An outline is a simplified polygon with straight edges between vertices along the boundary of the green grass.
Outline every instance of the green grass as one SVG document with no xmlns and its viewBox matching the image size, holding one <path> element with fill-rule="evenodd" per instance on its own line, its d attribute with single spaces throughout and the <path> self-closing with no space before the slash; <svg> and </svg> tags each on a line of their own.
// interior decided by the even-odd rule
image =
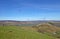
<svg viewBox="0 0 60 39">
<path fill-rule="evenodd" d="M 17 26 L 0 26 L 0 39 L 56 39 L 52 37 L 47 35 L 43 34 L 33 31 L 29 31 L 21 29 L 21 27 Z"/>
</svg>

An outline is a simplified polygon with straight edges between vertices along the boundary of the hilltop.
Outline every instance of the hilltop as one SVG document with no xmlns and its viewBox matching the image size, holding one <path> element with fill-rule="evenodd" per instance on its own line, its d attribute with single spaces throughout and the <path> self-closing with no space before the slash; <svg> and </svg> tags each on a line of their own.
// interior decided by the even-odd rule
<svg viewBox="0 0 60 39">
<path fill-rule="evenodd" d="M 41 23 L 43 24 L 39 24 L 35 26 L 32 27 L 38 30 L 38 32 L 53 32 L 51 33 L 58 31 L 60 31 L 60 27 L 57 27 L 51 24 L 47 23 Z"/>
</svg>

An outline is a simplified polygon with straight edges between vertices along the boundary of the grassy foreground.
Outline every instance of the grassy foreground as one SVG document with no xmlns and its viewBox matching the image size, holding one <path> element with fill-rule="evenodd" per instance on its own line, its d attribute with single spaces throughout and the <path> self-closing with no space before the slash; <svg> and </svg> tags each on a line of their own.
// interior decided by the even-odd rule
<svg viewBox="0 0 60 39">
<path fill-rule="evenodd" d="M 22 27 L 16 26 L 0 26 L 0 39 L 56 39 L 47 35 L 43 34 L 33 31 L 34 32 L 22 29 L 20 28 Z"/>
</svg>

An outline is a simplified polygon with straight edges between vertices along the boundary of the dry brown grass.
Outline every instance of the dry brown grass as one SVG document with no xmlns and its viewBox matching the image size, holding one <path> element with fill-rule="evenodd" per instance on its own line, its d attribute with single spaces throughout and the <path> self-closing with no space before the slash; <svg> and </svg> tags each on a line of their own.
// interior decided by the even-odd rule
<svg viewBox="0 0 60 39">
<path fill-rule="evenodd" d="M 34 27 L 34 28 L 38 28 L 36 29 L 46 32 L 53 32 L 60 31 L 60 28 L 52 25 L 48 23 L 42 23 L 44 24 L 39 24 Z"/>
<path fill-rule="evenodd" d="M 27 30 L 37 31 L 44 32 L 53 32 L 60 31 L 60 27 L 57 27 L 52 25 L 48 23 L 41 23 L 43 24 L 38 24 L 38 25 L 31 27 L 33 26 L 23 26 L 20 28 Z"/>
</svg>

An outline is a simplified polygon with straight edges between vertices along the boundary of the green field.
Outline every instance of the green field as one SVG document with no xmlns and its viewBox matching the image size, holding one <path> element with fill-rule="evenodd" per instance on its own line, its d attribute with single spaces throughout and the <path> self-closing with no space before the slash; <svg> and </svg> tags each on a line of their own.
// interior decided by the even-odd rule
<svg viewBox="0 0 60 39">
<path fill-rule="evenodd" d="M 21 27 L 19 26 L 0 26 L 0 39 L 55 39 L 55 38 L 41 33 L 35 32 L 37 31 L 32 31 L 21 29 Z"/>
</svg>

